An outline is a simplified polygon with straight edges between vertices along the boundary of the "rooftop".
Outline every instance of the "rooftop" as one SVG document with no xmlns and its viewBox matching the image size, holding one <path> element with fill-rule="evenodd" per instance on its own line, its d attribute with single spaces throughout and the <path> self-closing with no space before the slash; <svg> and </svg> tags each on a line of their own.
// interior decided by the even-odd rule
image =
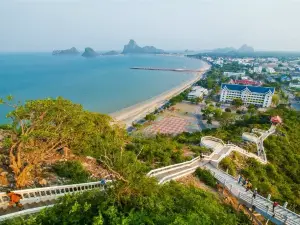
<svg viewBox="0 0 300 225">
<path fill-rule="evenodd" d="M 275 88 L 273 87 L 262 87 L 246 85 L 229 84 L 222 84 L 221 87 L 223 90 L 225 87 L 230 90 L 242 91 L 246 89 L 246 87 L 249 91 L 257 93 L 266 93 L 270 91 L 273 93 L 275 93 Z"/>
</svg>

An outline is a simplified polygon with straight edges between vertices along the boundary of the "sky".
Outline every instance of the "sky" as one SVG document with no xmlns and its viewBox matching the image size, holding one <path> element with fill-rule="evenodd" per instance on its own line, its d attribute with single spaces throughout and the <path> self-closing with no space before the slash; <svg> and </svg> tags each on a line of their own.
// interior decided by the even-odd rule
<svg viewBox="0 0 300 225">
<path fill-rule="evenodd" d="M 75 47 L 82 50 L 86 47 L 91 47 L 97 50 L 121 50 L 130 39 L 134 39 L 141 46 L 150 45 L 167 50 L 197 50 L 212 49 L 222 47 L 239 47 L 243 44 L 251 45 L 257 50 L 277 50 L 300 51 L 300 0 L 0 0 L 0 52 L 22 52 L 35 51 L 40 52 Z"/>
</svg>

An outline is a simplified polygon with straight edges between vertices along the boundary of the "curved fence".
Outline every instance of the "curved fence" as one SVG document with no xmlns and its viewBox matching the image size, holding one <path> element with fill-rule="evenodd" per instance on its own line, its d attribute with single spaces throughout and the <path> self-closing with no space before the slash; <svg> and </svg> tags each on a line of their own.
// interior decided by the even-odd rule
<svg viewBox="0 0 300 225">
<path fill-rule="evenodd" d="M 200 157 L 197 157 L 193 159 L 192 160 L 181 163 L 168 166 L 152 170 L 148 173 L 147 172 L 147 176 L 148 176 L 152 177 L 166 172 L 185 167 L 192 164 L 200 159 Z"/>
<path fill-rule="evenodd" d="M 99 180 L 99 182 L 84 183 L 80 184 L 76 184 L 60 186 L 56 186 L 41 188 L 18 190 L 17 190 L 13 192 L 19 194 L 23 197 L 20 201 L 20 203 L 24 205 L 28 204 L 44 202 L 53 200 L 57 198 L 66 194 L 69 194 L 81 192 L 92 189 L 99 188 L 102 186 Z M 9 206 L 9 202 L 10 200 L 6 193 L 1 191 L 0 196 L 0 207 L 1 209 L 5 209 Z"/>
<path fill-rule="evenodd" d="M 256 198 L 253 198 L 253 193 L 250 191 L 246 193 L 238 183 L 236 178 L 220 170 L 216 170 L 216 169 L 206 165 L 206 169 L 210 170 L 213 175 L 218 181 L 221 184 L 234 196 L 241 202 L 249 208 L 253 208 L 267 219 L 271 220 L 274 223 L 279 225 L 283 224 L 290 225 L 300 225 L 300 215 L 297 214 L 282 206 L 277 206 L 273 212 L 273 202 L 270 200 L 260 195 L 256 195 Z"/>
</svg>

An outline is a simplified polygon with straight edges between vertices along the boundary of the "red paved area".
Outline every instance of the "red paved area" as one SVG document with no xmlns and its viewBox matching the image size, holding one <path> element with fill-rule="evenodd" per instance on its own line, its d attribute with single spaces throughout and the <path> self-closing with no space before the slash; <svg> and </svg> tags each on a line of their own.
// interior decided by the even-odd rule
<svg viewBox="0 0 300 225">
<path fill-rule="evenodd" d="M 174 135 L 179 134 L 183 132 L 187 132 L 187 131 L 186 127 L 191 123 L 187 120 L 179 117 L 166 117 L 161 120 L 156 122 L 151 126 L 145 129 L 145 132 L 148 134 L 155 134 L 159 133 L 164 134 L 170 134 Z"/>
</svg>

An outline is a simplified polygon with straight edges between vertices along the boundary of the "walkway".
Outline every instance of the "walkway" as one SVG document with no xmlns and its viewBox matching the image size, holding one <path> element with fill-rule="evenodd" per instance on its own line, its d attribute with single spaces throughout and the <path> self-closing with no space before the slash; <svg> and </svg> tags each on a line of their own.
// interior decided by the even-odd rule
<svg viewBox="0 0 300 225">
<path fill-rule="evenodd" d="M 211 171 L 211 172 L 218 181 L 221 184 L 234 196 L 239 200 L 239 202 L 243 204 L 249 208 L 255 207 L 255 211 L 259 213 L 267 219 L 276 224 L 296 225 L 300 225 L 300 215 L 293 212 L 284 207 L 280 206 L 276 207 L 273 213 L 273 202 L 268 199 L 264 198 L 263 196 L 257 195 L 256 198 L 253 198 L 253 193 L 250 191 L 246 192 L 244 187 L 238 183 L 237 179 L 224 172 L 220 170 L 215 168 L 214 166 L 209 163 L 203 167 L 207 169 Z"/>
<path fill-rule="evenodd" d="M 98 182 L 92 182 L 88 183 L 85 183 L 69 185 L 58 186 L 54 186 L 50 187 L 29 189 L 19 190 L 13 192 L 20 194 L 22 198 L 21 202 L 25 209 L 20 211 L 18 208 L 8 208 L 9 199 L 4 191 L 0 193 L 0 221 L 2 221 L 16 217 L 20 216 L 34 213 L 38 212 L 46 207 L 50 207 L 54 204 L 56 199 L 67 194 L 79 193 L 90 190 L 99 188 L 103 190 L 103 186 Z"/>
</svg>

